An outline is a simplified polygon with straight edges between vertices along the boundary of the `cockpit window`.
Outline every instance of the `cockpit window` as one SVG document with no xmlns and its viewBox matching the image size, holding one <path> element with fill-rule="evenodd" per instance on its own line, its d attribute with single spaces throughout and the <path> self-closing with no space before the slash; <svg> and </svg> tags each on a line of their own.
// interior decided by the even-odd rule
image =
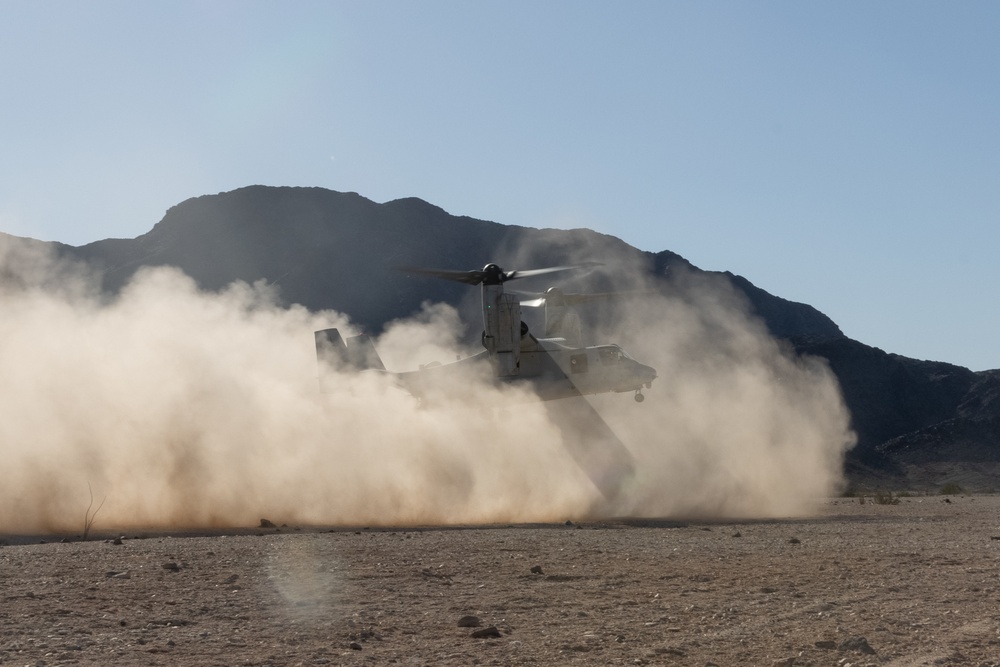
<svg viewBox="0 0 1000 667">
<path fill-rule="evenodd" d="M 608 346 L 604 346 L 598 349 L 598 352 L 600 360 L 603 365 L 614 365 L 620 363 L 623 358 L 628 358 L 626 354 L 619 347 L 612 345 Z"/>
</svg>

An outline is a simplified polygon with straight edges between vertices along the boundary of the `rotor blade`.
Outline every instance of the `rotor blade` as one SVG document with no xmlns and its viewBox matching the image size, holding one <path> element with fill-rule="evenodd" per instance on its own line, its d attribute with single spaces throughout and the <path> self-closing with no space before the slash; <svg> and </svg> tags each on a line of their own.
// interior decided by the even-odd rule
<svg viewBox="0 0 1000 667">
<path fill-rule="evenodd" d="M 607 501 L 614 501 L 626 489 L 636 472 L 635 459 L 626 446 L 584 396 L 579 396 L 544 402 L 550 421 L 562 431 L 564 444 L 569 454 L 600 491 Z"/>
<path fill-rule="evenodd" d="M 430 269 L 404 266 L 397 269 L 401 271 L 459 282 L 471 285 L 478 285 L 483 281 L 484 273 L 482 270 L 467 271 L 461 271 Z"/>
<path fill-rule="evenodd" d="M 547 304 L 551 305 L 570 306 L 605 299 L 623 299 L 635 297 L 647 294 L 654 294 L 656 290 L 632 290 L 634 291 L 579 294 L 575 293 L 565 293 L 560 291 L 553 293 L 542 293 L 514 292 L 520 296 L 529 298 L 521 301 L 521 306 L 536 307 Z"/>
<path fill-rule="evenodd" d="M 506 274 L 505 281 L 530 277 L 558 272 L 591 268 L 602 265 L 600 262 L 587 262 L 579 264 L 544 268 L 540 269 L 520 270 L 512 271 Z"/>
</svg>

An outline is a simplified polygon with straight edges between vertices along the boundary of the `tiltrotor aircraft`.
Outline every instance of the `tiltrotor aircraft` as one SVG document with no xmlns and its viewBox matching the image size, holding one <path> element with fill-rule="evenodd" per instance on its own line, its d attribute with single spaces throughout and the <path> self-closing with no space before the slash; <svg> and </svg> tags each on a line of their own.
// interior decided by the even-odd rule
<svg viewBox="0 0 1000 667">
<path fill-rule="evenodd" d="M 540 399 L 549 400 L 609 392 L 635 392 L 635 401 L 643 401 L 642 387 L 649 388 L 657 375 L 656 370 L 633 359 L 614 343 L 581 347 L 568 344 L 565 338 L 535 338 L 521 318 L 521 304 L 517 295 L 505 292 L 504 284 L 512 280 L 581 268 L 581 265 L 506 272 L 496 264 L 488 264 L 481 270 L 461 271 L 403 268 L 405 272 L 482 286 L 483 330 L 482 336 L 483 352 L 448 364 L 436 365 L 419 370 L 392 374 L 412 393 L 421 397 L 429 388 L 447 386 L 452 383 L 459 389 L 473 367 L 483 371 L 488 361 L 488 371 L 498 383 L 529 383 Z M 344 339 L 336 328 L 315 331 L 316 353 L 321 363 L 330 363 L 351 369 L 387 372 L 369 337 L 363 334 Z"/>
</svg>

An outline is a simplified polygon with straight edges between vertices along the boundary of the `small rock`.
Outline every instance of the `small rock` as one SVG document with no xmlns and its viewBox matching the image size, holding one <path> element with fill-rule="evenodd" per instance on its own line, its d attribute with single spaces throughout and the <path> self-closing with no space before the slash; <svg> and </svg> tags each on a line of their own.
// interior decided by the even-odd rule
<svg viewBox="0 0 1000 667">
<path fill-rule="evenodd" d="M 222 583 L 227 584 L 232 584 L 236 582 L 239 578 L 239 574 L 232 574 Z"/>
<path fill-rule="evenodd" d="M 732 537 L 737 538 L 743 537 L 740 531 L 736 531 L 732 536 Z"/>
<path fill-rule="evenodd" d="M 496 626 L 491 626 L 473 631 L 470 635 L 471 638 L 499 638 L 502 636 L 499 630 Z"/>
<path fill-rule="evenodd" d="M 816 648 L 831 650 L 836 648 L 836 642 L 832 640 L 822 640 L 814 642 Z"/>
<path fill-rule="evenodd" d="M 869 644 L 866 638 L 862 636 L 847 638 L 838 647 L 840 651 L 853 651 L 871 655 L 874 655 L 876 652 Z"/>
<path fill-rule="evenodd" d="M 112 542 L 113 545 L 122 545 L 123 543 L 123 537 L 120 536 L 115 538 Z"/>
<path fill-rule="evenodd" d="M 259 526 L 261 528 L 276 528 L 276 525 L 267 519 L 265 518 L 261 518 Z"/>
<path fill-rule="evenodd" d="M 539 565 L 535 565 L 531 567 L 530 571 L 532 574 L 536 574 L 540 575 L 544 573 L 541 566 Z"/>
<path fill-rule="evenodd" d="M 483 624 L 479 617 L 472 615 L 465 615 L 460 618 L 457 623 L 458 627 L 479 627 Z"/>
<path fill-rule="evenodd" d="M 348 647 L 352 650 L 359 651 L 363 648 L 361 644 L 357 642 L 351 642 Z"/>
<path fill-rule="evenodd" d="M 566 526 L 572 526 L 575 524 L 570 520 L 566 520 L 564 524 Z"/>
<path fill-rule="evenodd" d="M 789 544 L 799 544 L 802 542 L 798 539 L 799 538 L 793 537 L 789 540 Z"/>
<path fill-rule="evenodd" d="M 180 566 L 175 562 L 167 562 L 162 565 L 162 569 L 169 571 L 176 572 L 180 570 Z"/>
</svg>

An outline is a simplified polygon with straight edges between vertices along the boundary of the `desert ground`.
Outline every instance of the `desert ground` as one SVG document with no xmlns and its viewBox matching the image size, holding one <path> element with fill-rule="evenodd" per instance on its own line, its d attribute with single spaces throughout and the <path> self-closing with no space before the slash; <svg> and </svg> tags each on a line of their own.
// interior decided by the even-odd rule
<svg viewBox="0 0 1000 667">
<path fill-rule="evenodd" d="M 112 664 L 117 665 L 675 665 L 702 667 L 736 665 L 1000 665 L 1000 496 L 926 496 L 903 497 L 897 505 L 845 497 L 816 503 L 809 518 L 737 521 L 625 519 L 573 524 L 436 528 L 255 527 L 215 533 L 91 535 L 87 542 L 51 536 L 5 536 L 0 551 L 0 665 Z"/>
</svg>

